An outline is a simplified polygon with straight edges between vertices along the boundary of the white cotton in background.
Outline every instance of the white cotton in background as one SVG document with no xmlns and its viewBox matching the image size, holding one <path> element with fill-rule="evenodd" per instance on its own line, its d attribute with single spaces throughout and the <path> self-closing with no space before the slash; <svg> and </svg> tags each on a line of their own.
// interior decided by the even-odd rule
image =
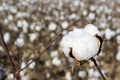
<svg viewBox="0 0 120 80">
<path fill-rule="evenodd" d="M 91 5 L 90 7 L 90 11 L 95 11 L 96 10 L 96 6 L 95 5 Z"/>
<path fill-rule="evenodd" d="M 48 71 L 46 74 L 46 78 L 50 78 L 51 76 L 51 75 Z"/>
<path fill-rule="evenodd" d="M 46 61 L 45 62 L 45 66 L 48 67 L 51 65 L 50 61 L 48 60 Z"/>
<path fill-rule="evenodd" d="M 27 21 L 25 20 L 22 21 L 22 28 L 24 33 L 25 31 L 25 33 L 29 30 L 27 29 L 29 25 Z"/>
<path fill-rule="evenodd" d="M 37 63 L 33 62 L 28 66 L 29 68 L 30 69 L 34 69 L 36 64 Z M 29 63 L 33 60 L 31 60 L 27 63 Z"/>
<path fill-rule="evenodd" d="M 4 40 L 7 44 L 10 40 L 10 33 L 8 32 L 6 32 L 3 37 L 4 37 Z"/>
<path fill-rule="evenodd" d="M 43 28 L 41 26 L 37 25 L 36 27 L 35 25 L 35 30 L 38 31 L 39 31 Z"/>
<path fill-rule="evenodd" d="M 30 24 L 30 29 L 33 30 L 34 30 L 34 29 L 36 25 L 36 23 L 34 22 Z"/>
<path fill-rule="evenodd" d="M 120 34 L 120 29 L 119 27 L 116 31 L 117 34 Z"/>
<path fill-rule="evenodd" d="M 75 6 L 79 6 L 80 2 L 79 0 L 75 0 L 74 2 L 73 0 L 73 5 Z"/>
<path fill-rule="evenodd" d="M 13 23 L 8 25 L 9 30 L 11 30 L 17 32 L 18 32 L 18 27 Z"/>
<path fill-rule="evenodd" d="M 66 78 L 66 80 L 72 80 L 72 77 L 70 72 L 66 72 L 65 76 Z"/>
<path fill-rule="evenodd" d="M 78 16 L 74 13 L 72 13 L 69 17 L 69 19 L 76 19 Z"/>
<path fill-rule="evenodd" d="M 108 40 L 109 40 L 116 35 L 116 32 L 111 30 L 112 29 L 108 28 L 105 30 L 105 39 Z"/>
<path fill-rule="evenodd" d="M 56 50 L 52 51 L 50 54 L 51 58 L 57 57 L 58 55 L 58 51 Z"/>
<path fill-rule="evenodd" d="M 21 77 L 22 76 L 24 76 L 26 72 L 26 69 L 20 72 Z M 26 65 L 26 63 L 24 62 L 21 63 L 21 68 L 24 68 Z"/>
<path fill-rule="evenodd" d="M 5 50 L 4 49 L 1 45 L 0 47 L 0 50 L 1 52 Z"/>
<path fill-rule="evenodd" d="M 62 35 L 65 35 L 69 32 L 67 30 L 63 30 L 62 33 Z"/>
<path fill-rule="evenodd" d="M 65 22 L 61 23 L 62 28 L 65 29 L 69 26 L 69 23 L 67 21 L 63 21 Z"/>
<path fill-rule="evenodd" d="M 97 71 L 99 70 L 95 70 L 94 73 L 94 77 L 98 78 L 99 77 L 101 76 L 99 72 Z"/>
<path fill-rule="evenodd" d="M 50 37 L 55 37 L 56 34 L 53 32 L 51 32 Z"/>
<path fill-rule="evenodd" d="M 33 33 L 29 34 L 29 39 L 32 43 L 38 36 L 38 33 Z"/>
<path fill-rule="evenodd" d="M 20 27 L 22 27 L 22 21 L 20 20 L 17 21 L 17 26 Z"/>
<path fill-rule="evenodd" d="M 85 71 L 80 71 L 79 70 L 78 75 L 80 78 L 85 78 L 86 76 L 87 75 Z"/>
<path fill-rule="evenodd" d="M 24 39 L 22 38 L 17 38 L 15 42 L 15 45 L 19 47 L 23 47 L 25 43 Z"/>
<path fill-rule="evenodd" d="M 54 22 L 50 22 L 52 23 L 49 23 L 48 28 L 51 32 L 52 31 L 56 30 L 57 26 Z"/>
<path fill-rule="evenodd" d="M 89 13 L 87 18 L 89 19 L 87 20 L 94 20 L 95 18 L 95 13 Z"/>
<path fill-rule="evenodd" d="M 8 20 L 11 21 L 13 20 L 13 16 L 12 15 L 8 15 Z"/>
<path fill-rule="evenodd" d="M 84 16 L 87 16 L 88 13 L 87 10 L 83 10 L 82 13 Z"/>
<path fill-rule="evenodd" d="M 52 64 L 56 66 L 60 66 L 61 65 L 61 61 L 58 57 L 54 57 L 52 61 Z"/>
<path fill-rule="evenodd" d="M 89 67 L 91 67 L 91 69 L 94 65 L 94 64 L 91 60 L 89 63 Z"/>
<path fill-rule="evenodd" d="M 117 38 L 117 43 L 120 44 L 120 35 L 118 35 Z"/>
<path fill-rule="evenodd" d="M 11 13 L 15 14 L 16 12 L 17 14 L 17 7 L 15 6 L 11 6 L 10 9 Z"/>
<path fill-rule="evenodd" d="M 13 79 L 14 77 L 12 73 L 10 73 L 7 75 L 7 79 Z"/>
<path fill-rule="evenodd" d="M 25 20 L 18 20 L 17 22 L 17 26 L 22 28 L 22 29 L 25 34 L 28 30 L 28 27 L 29 25 L 27 21 Z"/>
<path fill-rule="evenodd" d="M 24 68 L 26 65 L 26 63 L 24 62 L 21 63 L 21 68 Z"/>
<path fill-rule="evenodd" d="M 9 22 L 9 21 L 6 17 L 3 21 L 4 24 L 8 24 Z"/>
<path fill-rule="evenodd" d="M 1 5 L 0 7 L 0 11 L 3 11 L 4 9 Z"/>
<path fill-rule="evenodd" d="M 119 61 L 120 61 L 120 49 L 119 49 L 116 55 L 116 60 Z"/>
<path fill-rule="evenodd" d="M 106 22 L 102 22 L 101 24 L 100 22 L 99 28 L 105 29 L 107 27 L 107 23 Z"/>
<path fill-rule="evenodd" d="M 88 75 L 89 77 L 93 77 L 94 75 L 94 69 L 92 68 L 88 70 Z"/>
</svg>

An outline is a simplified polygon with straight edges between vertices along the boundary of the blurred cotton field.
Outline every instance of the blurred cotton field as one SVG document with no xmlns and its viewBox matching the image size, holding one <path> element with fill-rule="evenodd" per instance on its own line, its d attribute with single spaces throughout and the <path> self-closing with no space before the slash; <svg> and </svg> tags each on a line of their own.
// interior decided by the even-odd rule
<svg viewBox="0 0 120 80">
<path fill-rule="evenodd" d="M 103 73 L 106 74 L 107 78 L 110 80 L 119 80 L 120 78 L 120 1 L 118 0 L 0 0 L 0 25 L 3 29 L 4 37 L 4 39 L 7 44 L 17 69 L 19 65 L 19 61 L 22 60 L 21 67 L 23 67 L 30 62 L 32 58 L 37 57 L 40 52 L 44 50 L 47 45 L 53 40 L 55 39 L 55 36 L 61 32 L 64 35 L 75 28 L 75 27 L 79 28 L 83 28 L 85 25 L 90 23 L 96 25 L 100 31 L 102 36 L 104 37 L 104 43 L 102 49 L 102 51 L 99 56 L 96 57 L 97 61 L 101 68 Z M 77 67 L 76 67 L 74 72 L 71 72 L 71 69 L 73 60 L 69 59 L 67 59 L 60 49 L 60 42 L 61 38 L 60 38 L 50 46 L 40 58 L 35 61 L 27 68 L 21 72 L 20 71 L 21 79 L 22 80 L 102 80 L 102 79 L 99 73 L 92 62 L 90 61 L 87 63 L 81 66 L 81 68 Z M 7 76 L 6 80 L 13 80 L 13 75 L 11 71 L 12 67 L 10 66 L 9 59 L 7 58 L 5 50 L 2 45 L 1 40 L 0 42 L 0 65 L 4 69 L 5 73 Z"/>
</svg>

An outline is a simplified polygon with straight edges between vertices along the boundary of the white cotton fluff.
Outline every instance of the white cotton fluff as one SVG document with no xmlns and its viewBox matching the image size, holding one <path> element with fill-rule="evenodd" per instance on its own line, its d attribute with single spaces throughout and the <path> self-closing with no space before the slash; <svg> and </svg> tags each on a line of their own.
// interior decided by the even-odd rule
<svg viewBox="0 0 120 80">
<path fill-rule="evenodd" d="M 4 35 L 4 39 L 7 44 L 10 40 L 10 33 L 8 32 L 7 31 Z"/>
<path fill-rule="evenodd" d="M 109 40 L 116 35 L 116 32 L 111 30 L 112 29 L 108 28 L 105 30 L 105 36 L 106 40 Z"/>
<path fill-rule="evenodd" d="M 79 77 L 84 78 L 85 78 L 87 74 L 86 73 L 85 71 L 79 71 L 78 74 Z"/>
<path fill-rule="evenodd" d="M 57 25 L 53 22 L 51 22 L 48 27 L 49 30 L 54 31 L 57 27 Z"/>
<path fill-rule="evenodd" d="M 19 47 L 23 47 L 25 43 L 24 39 L 22 38 L 17 38 L 15 42 L 15 45 Z"/>
<path fill-rule="evenodd" d="M 66 78 L 66 80 L 72 80 L 71 73 L 70 72 L 66 72 L 65 76 Z"/>
<path fill-rule="evenodd" d="M 52 64 L 56 66 L 60 66 L 61 65 L 61 61 L 58 57 L 54 57 L 52 61 Z"/>
<path fill-rule="evenodd" d="M 116 55 L 116 60 L 119 61 L 120 61 L 120 51 L 119 49 Z"/>
<path fill-rule="evenodd" d="M 33 33 L 29 34 L 29 39 L 32 43 L 38 36 L 38 33 Z"/>
<path fill-rule="evenodd" d="M 99 33 L 98 28 L 91 24 L 89 24 L 84 27 L 86 28 L 79 28 L 81 29 L 77 28 L 73 29 L 73 31 L 71 31 L 67 34 L 64 36 L 63 37 L 60 43 L 61 48 L 64 53 L 68 58 L 69 56 L 70 48 L 72 48 L 72 54 L 75 58 L 76 59 L 80 61 L 81 60 L 87 60 L 91 58 L 92 57 L 96 56 L 99 49 L 99 45 L 98 40 L 94 35 Z"/>
</svg>

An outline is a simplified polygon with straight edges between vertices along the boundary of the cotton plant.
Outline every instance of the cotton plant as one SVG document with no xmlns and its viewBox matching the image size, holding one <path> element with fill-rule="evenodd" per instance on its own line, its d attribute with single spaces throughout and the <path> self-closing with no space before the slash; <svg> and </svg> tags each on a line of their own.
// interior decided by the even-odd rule
<svg viewBox="0 0 120 80">
<path fill-rule="evenodd" d="M 93 58 L 96 56 L 100 53 L 103 41 L 102 36 L 101 38 L 100 32 L 96 26 L 92 24 L 89 24 L 87 25 L 83 28 L 75 28 L 71 31 L 69 32 L 65 35 L 63 37 L 60 43 L 61 49 L 65 55 L 66 57 L 70 57 L 78 61 L 80 64 L 81 65 L 85 62 L 87 62 L 89 60 L 93 61 L 95 65 L 99 71 L 102 76 L 104 80 L 106 80 L 105 76 L 104 76 L 96 62 L 97 61 Z"/>
</svg>

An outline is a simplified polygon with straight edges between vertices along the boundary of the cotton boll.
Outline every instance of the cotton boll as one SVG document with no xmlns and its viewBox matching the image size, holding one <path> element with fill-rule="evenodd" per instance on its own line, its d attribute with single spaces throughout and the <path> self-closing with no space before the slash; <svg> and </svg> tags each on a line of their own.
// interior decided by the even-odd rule
<svg viewBox="0 0 120 80">
<path fill-rule="evenodd" d="M 116 60 L 119 61 L 120 61 L 120 49 L 116 55 Z"/>
<path fill-rule="evenodd" d="M 63 29 L 66 29 L 69 25 L 67 21 L 64 21 L 61 25 Z"/>
<path fill-rule="evenodd" d="M 94 20 L 95 18 L 95 13 L 89 13 L 88 18 L 87 16 L 88 20 Z"/>
<path fill-rule="evenodd" d="M 94 75 L 94 70 L 92 68 L 88 70 L 88 75 L 89 77 L 93 77 Z"/>
<path fill-rule="evenodd" d="M 56 66 L 60 66 L 61 65 L 61 61 L 62 60 L 58 59 L 58 57 L 55 57 L 52 61 L 52 64 Z"/>
<path fill-rule="evenodd" d="M 71 73 L 70 72 L 66 72 L 66 76 L 65 74 L 66 80 L 72 80 Z"/>
<path fill-rule="evenodd" d="M 11 73 L 10 72 L 7 76 L 8 79 L 13 79 L 14 77 L 15 76 Z"/>
<path fill-rule="evenodd" d="M 110 30 L 112 29 L 107 28 L 105 31 L 105 36 L 106 40 L 110 40 L 114 35 L 115 37 L 116 32 L 115 34 L 115 31 Z"/>
<path fill-rule="evenodd" d="M 53 50 L 50 54 L 51 57 L 53 58 L 58 56 L 58 51 L 56 49 L 54 52 Z"/>
<path fill-rule="evenodd" d="M 69 57 L 70 55 L 70 51 L 72 51 L 72 55 L 75 59 L 80 61 L 84 60 L 88 60 L 92 57 L 96 56 L 98 53 L 100 46 L 100 42 L 94 35 L 100 32 L 98 30 L 94 25 L 90 24 L 89 24 L 84 28 L 74 28 L 72 32 L 71 30 L 68 34 L 64 35 L 60 43 L 61 48 L 65 55 L 65 56 Z"/>
<path fill-rule="evenodd" d="M 100 35 L 100 32 L 99 32 L 97 27 L 95 25 L 91 24 L 87 24 L 84 28 L 84 30 L 92 35 L 96 35 L 96 34 Z"/>
<path fill-rule="evenodd" d="M 15 40 L 15 45 L 19 47 L 23 47 L 24 43 L 25 45 L 24 39 L 20 38 L 17 38 L 16 42 Z"/>
<path fill-rule="evenodd" d="M 120 44 L 120 35 L 118 35 L 117 38 L 117 43 Z"/>
<path fill-rule="evenodd" d="M 10 40 L 10 33 L 8 32 L 7 31 L 4 35 L 4 39 L 7 44 Z"/>
<path fill-rule="evenodd" d="M 82 78 L 85 78 L 87 74 L 86 73 L 85 71 L 79 71 L 78 76 Z"/>
<path fill-rule="evenodd" d="M 84 16 L 87 16 L 88 13 L 87 10 L 83 10 L 82 13 Z"/>
<path fill-rule="evenodd" d="M 35 25 L 35 30 L 38 31 L 39 31 L 43 28 L 41 26 L 37 25 L 36 27 Z"/>
<path fill-rule="evenodd" d="M 53 22 L 51 22 L 48 27 L 49 30 L 54 31 L 57 27 L 57 25 Z"/>
<path fill-rule="evenodd" d="M 39 35 L 36 33 L 31 33 L 30 35 L 29 33 L 29 38 L 32 43 L 37 37 Z"/>
</svg>

